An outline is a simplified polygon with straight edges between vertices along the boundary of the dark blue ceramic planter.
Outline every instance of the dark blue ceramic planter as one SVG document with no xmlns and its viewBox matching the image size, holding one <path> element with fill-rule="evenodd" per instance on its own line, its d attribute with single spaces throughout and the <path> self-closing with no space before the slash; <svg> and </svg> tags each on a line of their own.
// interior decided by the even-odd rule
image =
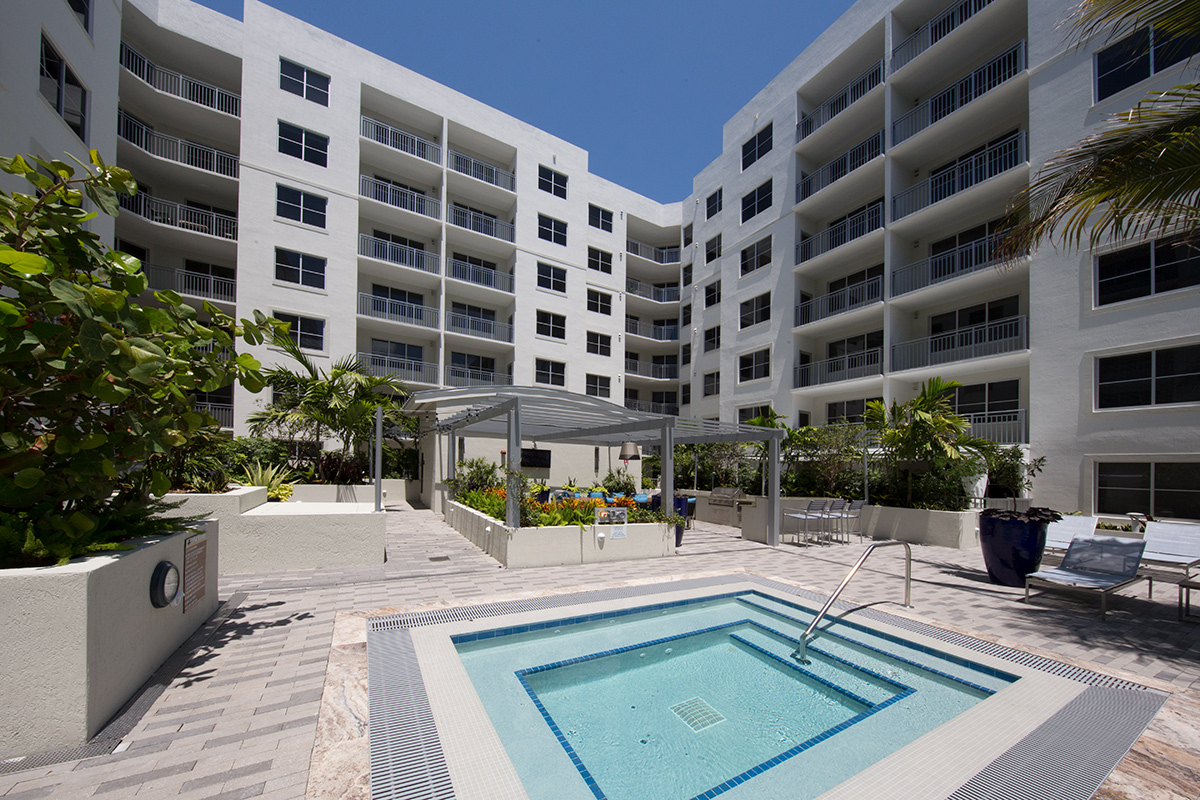
<svg viewBox="0 0 1200 800">
<path fill-rule="evenodd" d="M 1027 522 L 980 516 L 980 544 L 989 578 L 995 584 L 1016 587 L 1024 586 L 1026 576 L 1038 570 L 1045 545 L 1047 522 Z"/>
</svg>

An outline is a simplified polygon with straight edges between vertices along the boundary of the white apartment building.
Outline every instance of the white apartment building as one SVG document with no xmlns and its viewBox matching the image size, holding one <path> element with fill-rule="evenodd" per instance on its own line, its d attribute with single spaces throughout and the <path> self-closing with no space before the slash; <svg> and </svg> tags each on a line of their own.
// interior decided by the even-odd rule
<svg viewBox="0 0 1200 800">
<path fill-rule="evenodd" d="M 1063 510 L 1200 519 L 1200 256 L 1178 242 L 1115 242 L 1094 252 L 1063 252 L 1047 246 L 1005 270 L 992 259 L 992 226 L 1038 166 L 1153 90 L 1195 78 L 1192 48 L 1146 31 L 1121 42 L 1065 49 L 1059 22 L 1070 10 L 1066 0 L 860 0 L 724 125 L 722 154 L 700 172 L 684 202 L 662 205 L 588 173 L 587 152 L 254 0 L 240 23 L 185 0 L 4 0 L 10 23 L 0 33 L 1 149 L 54 156 L 93 148 L 133 171 L 143 189 L 116 221 L 98 220 L 97 231 L 146 262 L 152 284 L 246 317 L 255 308 L 290 321 L 300 344 L 321 361 L 359 353 L 370 369 L 396 373 L 412 388 L 504 384 L 557 386 L 646 410 L 739 422 L 773 406 L 793 425 L 859 419 L 867 399 L 906 400 L 934 374 L 962 382 L 955 404 L 979 434 L 1047 458 L 1034 499 Z M 240 391 L 201 399 L 237 432 L 261 398 Z"/>
</svg>

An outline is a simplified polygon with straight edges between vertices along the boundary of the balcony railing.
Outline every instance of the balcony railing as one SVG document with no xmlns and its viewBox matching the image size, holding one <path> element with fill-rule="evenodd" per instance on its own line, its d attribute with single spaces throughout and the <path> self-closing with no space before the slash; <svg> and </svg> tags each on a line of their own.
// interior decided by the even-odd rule
<svg viewBox="0 0 1200 800">
<path fill-rule="evenodd" d="M 149 288 L 156 290 L 171 290 L 180 294 L 232 303 L 236 301 L 236 282 L 230 279 L 151 264 L 143 264 L 143 269 L 147 276 Z"/>
<path fill-rule="evenodd" d="M 642 297 L 661 303 L 672 302 L 678 302 L 680 298 L 680 291 L 678 286 L 659 287 L 630 278 L 626 279 L 626 293 Z"/>
<path fill-rule="evenodd" d="M 996 237 L 985 237 L 916 263 L 895 269 L 892 273 L 892 295 L 897 296 L 996 265 L 995 251 Z"/>
<path fill-rule="evenodd" d="M 677 379 L 679 375 L 679 368 L 677 364 L 660 364 L 636 359 L 626 358 L 625 363 L 625 374 L 634 375 L 658 379 Z"/>
<path fill-rule="evenodd" d="M 677 404 L 661 403 L 631 399 L 625 399 L 624 404 L 625 408 L 632 410 L 666 415 L 677 416 L 679 412 L 679 408 Z"/>
<path fill-rule="evenodd" d="M 449 167 L 455 171 L 510 191 L 515 191 L 515 177 L 513 173 L 453 150 L 450 151 Z"/>
<path fill-rule="evenodd" d="M 456 313 L 448 313 L 447 318 L 446 332 L 458 333 L 503 342 L 511 343 L 513 339 L 513 329 L 511 325 L 477 317 Z"/>
<path fill-rule="evenodd" d="M 1022 72 L 1025 68 L 1025 44 L 1023 40 L 944 90 L 938 93 L 898 119 L 893 124 L 892 140 L 893 146 L 909 138 Z"/>
<path fill-rule="evenodd" d="M 501 272 L 494 268 L 483 267 L 456 259 L 451 258 L 448 262 L 448 275 L 452 278 L 478 285 L 493 288 L 510 293 L 514 293 L 514 280 L 511 274 Z"/>
<path fill-rule="evenodd" d="M 206 146 L 158 133 L 138 121 L 123 111 L 119 111 L 118 124 L 118 135 L 139 148 L 155 156 L 225 176 L 237 178 L 239 173 L 239 156 Z"/>
<path fill-rule="evenodd" d="M 893 345 L 891 356 L 891 370 L 897 371 L 971 359 L 998 355 L 1028 349 L 1028 336 L 1027 317 L 1019 316 L 939 334 Z"/>
<path fill-rule="evenodd" d="M 626 319 L 626 333 L 636 335 L 660 341 L 673 341 L 679 339 L 679 328 L 678 324 L 666 325 L 655 325 L 632 319 Z"/>
<path fill-rule="evenodd" d="M 118 202 L 122 208 L 142 217 L 157 223 L 231 240 L 237 240 L 238 219 L 232 217 L 141 194 L 131 196 L 120 193 Z"/>
<path fill-rule="evenodd" d="M 437 164 L 441 164 L 441 146 L 415 135 L 362 115 L 360 128 L 361 136 L 389 147 Z"/>
<path fill-rule="evenodd" d="M 455 387 L 462 387 L 496 385 L 511 385 L 512 380 L 509 375 L 492 371 L 472 369 L 460 366 L 448 365 L 445 368 L 445 385 Z"/>
<path fill-rule="evenodd" d="M 660 264 L 675 263 L 680 262 L 680 247 L 656 247 L 631 239 L 627 239 L 627 252 Z"/>
<path fill-rule="evenodd" d="M 233 93 L 155 65 L 135 50 L 122 41 L 120 52 L 121 63 L 126 69 L 146 83 L 158 90 L 236 117 L 240 115 L 240 96 Z"/>
<path fill-rule="evenodd" d="M 794 325 L 799 326 L 851 311 L 882 300 L 882 277 L 875 277 L 863 283 L 855 284 L 795 306 L 794 315 Z"/>
<path fill-rule="evenodd" d="M 205 413 L 217 420 L 221 428 L 229 429 L 233 427 L 233 406 L 229 404 L 202 402 L 194 402 L 194 410 L 201 413 Z"/>
<path fill-rule="evenodd" d="M 801 388 L 866 377 L 882 374 L 882 347 L 828 359 L 817 362 L 796 365 L 794 369 L 794 388 Z"/>
<path fill-rule="evenodd" d="M 364 234 L 359 235 L 359 255 L 372 258 L 434 274 L 440 274 L 438 254 L 391 242 Z"/>
<path fill-rule="evenodd" d="M 439 309 L 395 300 L 366 293 L 359 293 L 358 313 L 365 316 L 429 328 L 437 329 L 439 325 Z"/>
<path fill-rule="evenodd" d="M 994 0 L 956 0 L 953 4 L 924 25 L 893 49 L 890 67 L 891 72 L 897 71 L 975 14 L 990 4 Z"/>
<path fill-rule="evenodd" d="M 800 264 L 834 249 L 883 226 L 883 203 L 880 201 L 857 213 L 831 226 L 817 235 L 802 239 L 796 246 L 796 263 Z"/>
<path fill-rule="evenodd" d="M 957 163 L 893 197 L 893 221 L 897 220 L 1016 167 L 1027 160 L 1025 131 L 1019 131 L 987 147 L 979 153 L 962 159 Z"/>
<path fill-rule="evenodd" d="M 824 165 L 814 173 L 803 178 L 796 186 L 796 202 L 798 203 L 807 198 L 882 154 L 883 150 L 883 131 L 880 131 Z"/>
<path fill-rule="evenodd" d="M 881 59 L 866 70 L 837 93 L 801 119 L 797 126 L 796 140 L 801 141 L 835 117 L 882 82 L 883 78 L 883 60 Z"/>
<path fill-rule="evenodd" d="M 965 414 L 970 422 L 969 435 L 988 440 L 1001 445 L 1023 444 L 1029 442 L 1026 421 L 1026 411 L 1022 409 L 1008 411 Z"/>
<path fill-rule="evenodd" d="M 435 219 L 440 219 L 440 204 L 438 200 L 362 174 L 360 178 L 360 195 L 405 210 Z"/>
<path fill-rule="evenodd" d="M 368 375 L 378 377 L 395 376 L 403 381 L 412 383 L 437 384 L 438 364 L 415 361 L 370 353 L 359 353 L 358 357 L 366 369 Z"/>
<path fill-rule="evenodd" d="M 449 209 L 449 222 L 456 226 L 510 242 L 515 242 L 515 230 L 512 224 L 487 215 L 452 205 Z"/>
</svg>

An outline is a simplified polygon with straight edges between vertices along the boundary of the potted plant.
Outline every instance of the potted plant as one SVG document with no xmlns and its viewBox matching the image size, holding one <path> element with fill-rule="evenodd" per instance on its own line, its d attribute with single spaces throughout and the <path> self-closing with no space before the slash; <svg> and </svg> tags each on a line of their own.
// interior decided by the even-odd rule
<svg viewBox="0 0 1200 800">
<path fill-rule="evenodd" d="M 1032 507 L 1025 511 L 1012 511 L 1004 509 L 985 509 L 980 512 L 980 543 L 989 579 L 997 585 L 1019 587 L 1024 585 L 1026 576 L 1038 570 L 1044 549 L 1048 522 L 1062 519 L 1061 513 L 1048 508 Z"/>
</svg>

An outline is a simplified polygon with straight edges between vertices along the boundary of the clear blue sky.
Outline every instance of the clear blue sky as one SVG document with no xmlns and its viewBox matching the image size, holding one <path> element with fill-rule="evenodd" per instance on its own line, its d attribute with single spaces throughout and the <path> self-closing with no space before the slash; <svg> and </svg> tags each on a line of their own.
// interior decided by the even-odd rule
<svg viewBox="0 0 1200 800">
<path fill-rule="evenodd" d="M 720 154 L 721 125 L 851 5 L 851 0 L 756 0 L 744 3 L 712 0 L 509 0 L 505 2 L 380 0 L 267 0 L 273 6 L 590 151 L 590 171 L 661 202 L 680 201 L 691 191 L 692 177 Z M 242 0 L 199 0 L 203 4 L 240 20 Z"/>
</svg>

